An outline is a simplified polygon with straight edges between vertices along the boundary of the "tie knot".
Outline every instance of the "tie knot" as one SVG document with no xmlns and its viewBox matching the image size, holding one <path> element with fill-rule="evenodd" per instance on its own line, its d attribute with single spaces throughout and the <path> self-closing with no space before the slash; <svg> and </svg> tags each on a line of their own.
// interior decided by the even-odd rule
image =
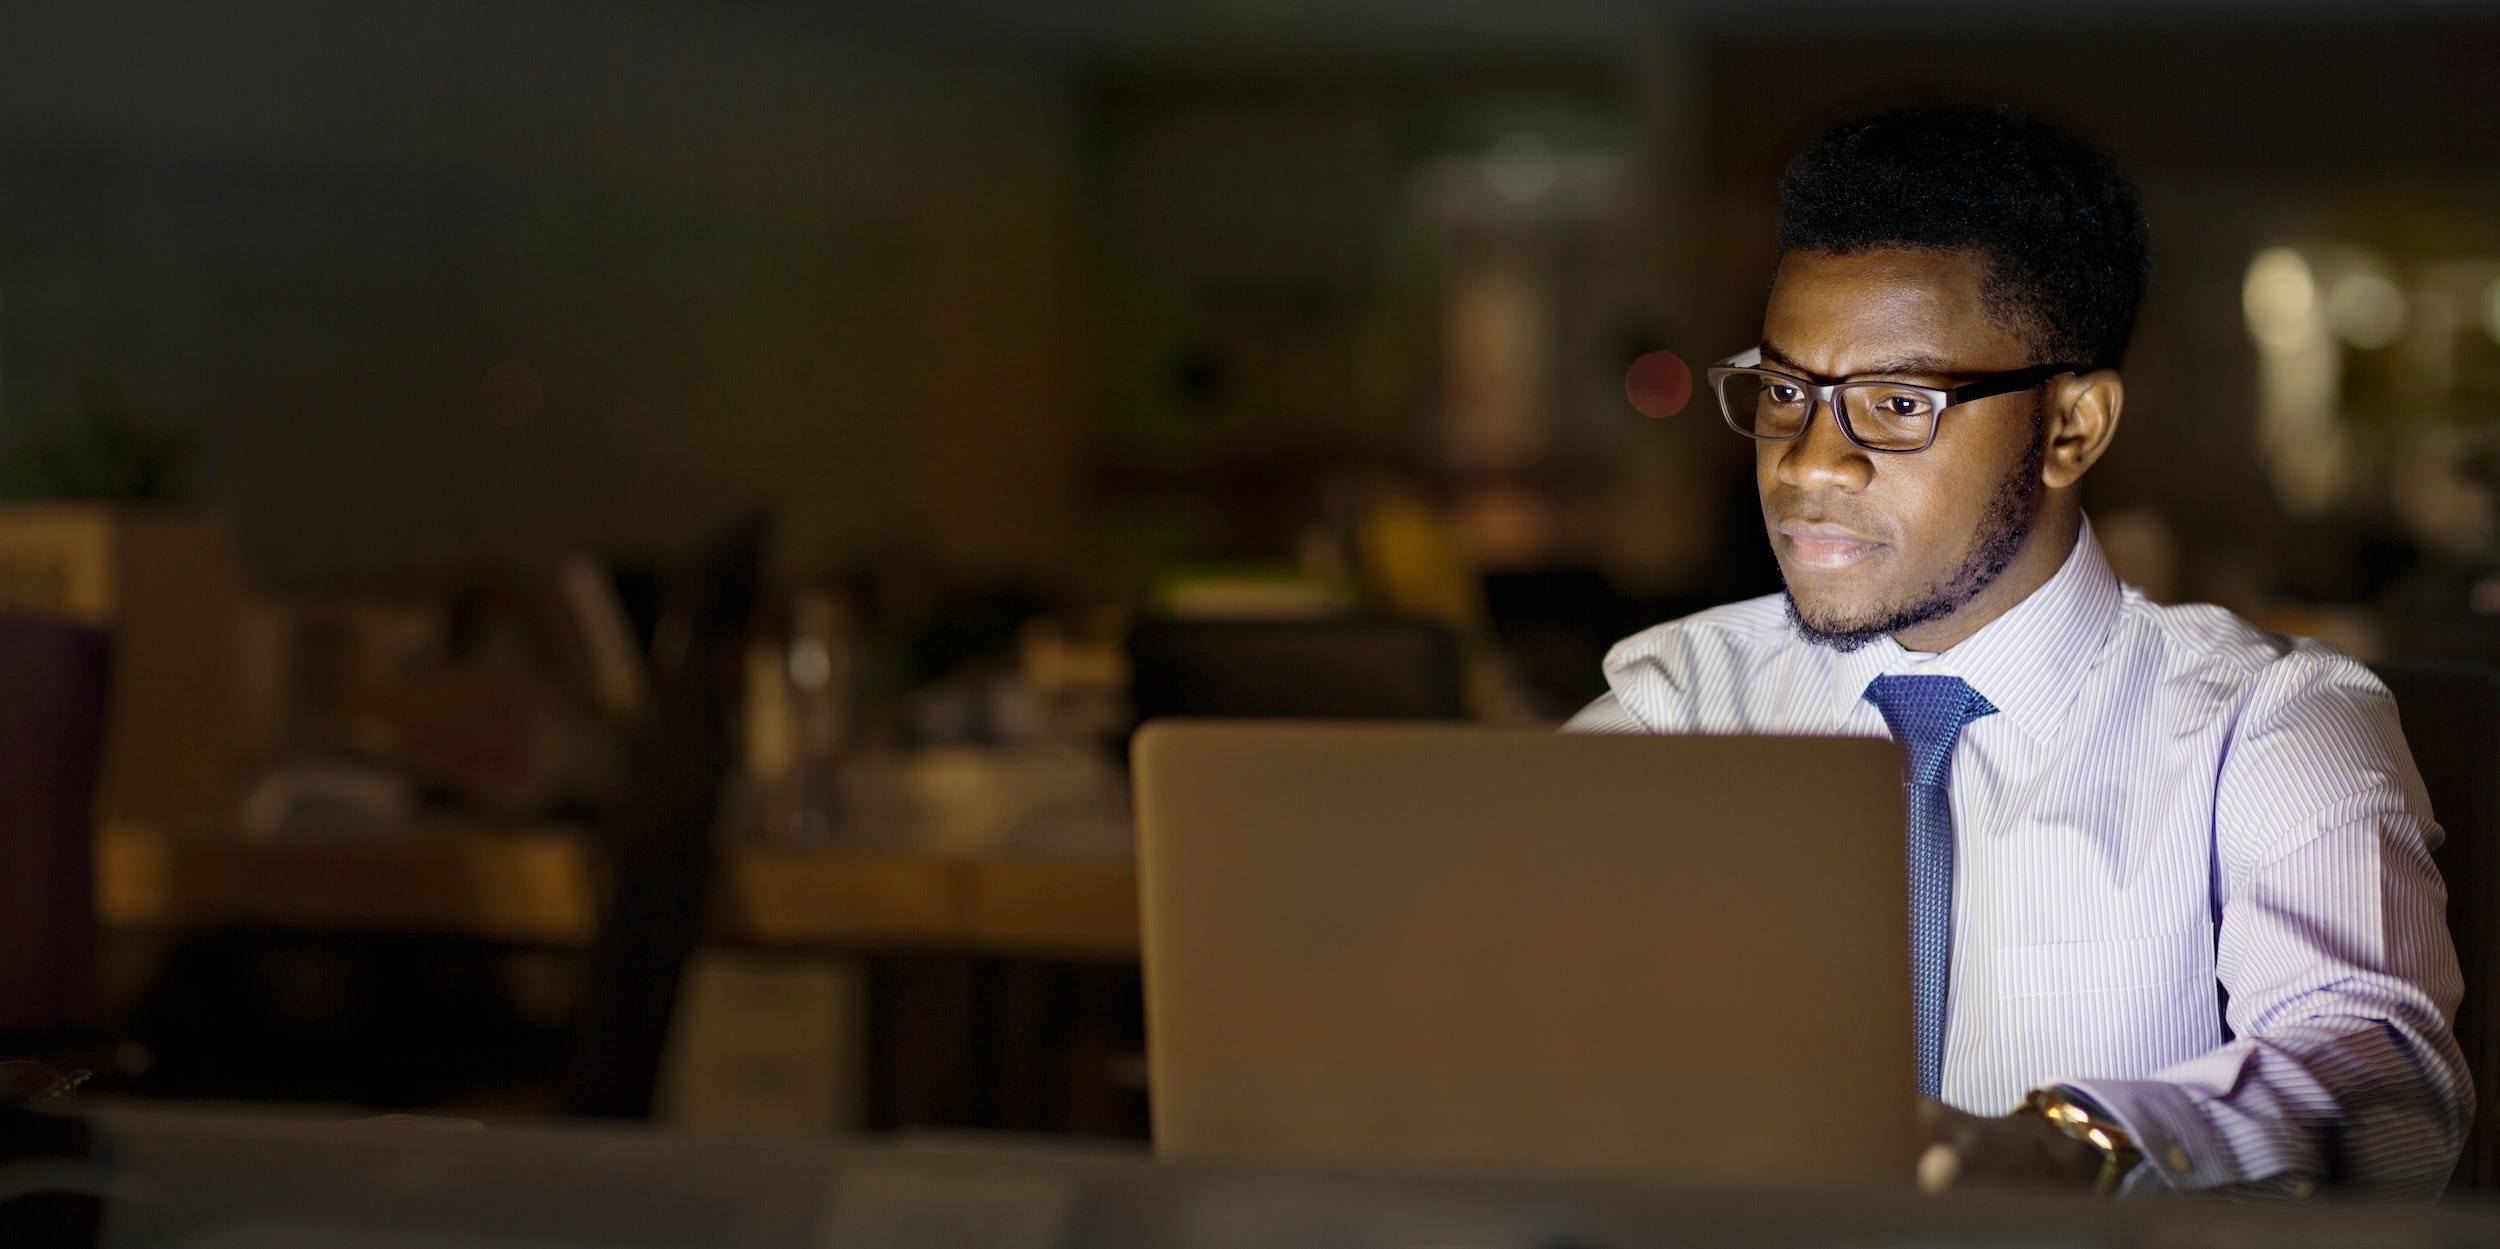
<svg viewBox="0 0 2500 1249">
<path fill-rule="evenodd" d="M 1962 678 L 1942 675 L 1884 675 L 1871 680 L 1863 696 L 1879 710 L 1904 754 L 1906 783 L 1945 786 L 1953 748 L 1963 725 L 1998 710 Z"/>
</svg>

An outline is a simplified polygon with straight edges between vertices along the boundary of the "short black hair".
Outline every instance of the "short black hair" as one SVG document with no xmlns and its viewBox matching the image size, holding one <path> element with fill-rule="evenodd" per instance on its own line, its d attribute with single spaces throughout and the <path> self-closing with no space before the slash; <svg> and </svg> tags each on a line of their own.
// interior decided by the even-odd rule
<svg viewBox="0 0 2500 1249">
<path fill-rule="evenodd" d="M 2115 167 L 2076 136 L 2003 109 L 1960 105 L 1898 109 L 1840 127 L 1815 141 L 1792 161 L 1780 179 L 1779 251 L 1845 254 L 1885 246 L 1980 252 L 1990 265 L 1985 291 L 1991 315 L 2026 340 L 2042 362 L 2115 369 L 2124 353 L 2152 275 L 2149 230 L 2134 189 Z"/>
</svg>

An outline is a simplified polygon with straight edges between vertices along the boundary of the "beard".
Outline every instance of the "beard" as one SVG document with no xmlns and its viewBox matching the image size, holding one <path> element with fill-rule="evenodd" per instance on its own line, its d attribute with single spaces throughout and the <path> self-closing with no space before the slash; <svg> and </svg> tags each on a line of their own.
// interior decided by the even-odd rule
<svg viewBox="0 0 2500 1249">
<path fill-rule="evenodd" d="M 1833 620 L 1813 621 L 1803 614 L 1792 590 L 1783 593 L 1789 623 L 1802 640 L 1847 654 L 1878 640 L 1950 615 L 1990 586 L 2010 564 L 2034 529 L 2044 488 L 2041 478 L 2045 451 L 2045 432 L 2035 417 L 2036 432 L 2023 459 L 1997 486 L 1969 551 L 1957 570 L 1908 602 L 1862 621 Z"/>
</svg>

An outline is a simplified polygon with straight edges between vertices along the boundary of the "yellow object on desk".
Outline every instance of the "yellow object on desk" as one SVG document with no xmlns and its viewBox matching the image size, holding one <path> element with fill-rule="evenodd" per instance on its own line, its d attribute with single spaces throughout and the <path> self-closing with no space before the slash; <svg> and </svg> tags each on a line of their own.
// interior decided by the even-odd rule
<svg viewBox="0 0 2500 1249">
<path fill-rule="evenodd" d="M 555 946 L 584 945 L 596 927 L 596 903 L 588 848 L 580 835 L 562 830 L 520 831 L 452 821 L 381 838 L 253 842 L 217 837 L 173 837 L 143 825 L 109 825 L 98 837 L 98 905 L 105 924 L 124 929 L 272 928 L 368 934 L 420 935 Z M 811 849 L 736 849 L 722 855 L 713 902 L 714 934 L 724 940 L 764 945 L 1134 958 L 1138 947 L 1134 873 L 1128 864 Z"/>
</svg>

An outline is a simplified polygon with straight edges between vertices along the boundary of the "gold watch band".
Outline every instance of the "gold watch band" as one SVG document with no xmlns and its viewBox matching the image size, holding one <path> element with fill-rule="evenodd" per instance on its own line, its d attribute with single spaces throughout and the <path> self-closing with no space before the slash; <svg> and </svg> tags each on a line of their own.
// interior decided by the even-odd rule
<svg viewBox="0 0 2500 1249">
<path fill-rule="evenodd" d="M 2141 1162 L 2143 1155 L 2128 1133 L 2117 1125 L 2095 1115 L 2091 1109 L 2067 1095 L 2062 1089 L 2053 1086 L 2032 1091 L 2027 1097 L 2023 1109 L 2046 1116 L 2066 1137 L 2092 1145 L 2101 1152 L 2104 1162 L 2094 1184 L 2095 1196 L 2113 1196 L 2128 1172 Z"/>
</svg>

